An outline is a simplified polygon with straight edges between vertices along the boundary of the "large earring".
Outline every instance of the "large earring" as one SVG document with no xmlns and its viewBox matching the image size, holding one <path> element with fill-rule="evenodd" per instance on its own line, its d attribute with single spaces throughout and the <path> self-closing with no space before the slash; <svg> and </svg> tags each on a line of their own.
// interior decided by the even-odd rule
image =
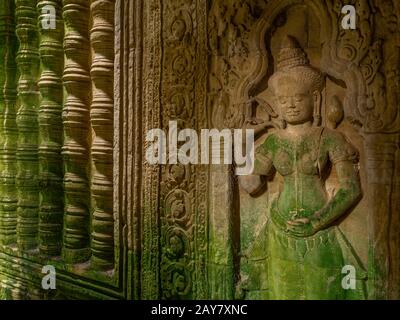
<svg viewBox="0 0 400 320">
<path fill-rule="evenodd" d="M 320 92 L 318 91 L 314 91 L 313 95 L 314 99 L 314 104 L 313 125 L 316 126 L 320 126 L 322 121 L 321 112 L 322 100 L 322 96 Z"/>
</svg>

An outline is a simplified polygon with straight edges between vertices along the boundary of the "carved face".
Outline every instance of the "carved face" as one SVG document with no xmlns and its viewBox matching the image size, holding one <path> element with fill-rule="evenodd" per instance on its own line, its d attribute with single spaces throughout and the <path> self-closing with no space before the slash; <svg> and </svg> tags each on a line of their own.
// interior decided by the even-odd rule
<svg viewBox="0 0 400 320">
<path fill-rule="evenodd" d="M 277 83 L 275 95 L 276 95 L 276 102 L 282 118 L 288 123 L 293 125 L 302 124 L 313 120 L 314 104 L 314 98 L 316 93 L 312 93 L 309 85 L 292 77 L 282 77 Z"/>
</svg>

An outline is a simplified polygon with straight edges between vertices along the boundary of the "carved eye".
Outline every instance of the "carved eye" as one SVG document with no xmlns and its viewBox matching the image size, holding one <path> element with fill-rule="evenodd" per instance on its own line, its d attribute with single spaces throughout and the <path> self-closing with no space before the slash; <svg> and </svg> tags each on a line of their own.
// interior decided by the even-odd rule
<svg viewBox="0 0 400 320">
<path fill-rule="evenodd" d="M 303 101 L 303 96 L 299 95 L 296 95 L 295 98 L 295 102 L 299 102 Z"/>
<path fill-rule="evenodd" d="M 278 97 L 279 103 L 282 104 L 286 104 L 287 102 L 287 98 L 285 97 Z"/>
</svg>

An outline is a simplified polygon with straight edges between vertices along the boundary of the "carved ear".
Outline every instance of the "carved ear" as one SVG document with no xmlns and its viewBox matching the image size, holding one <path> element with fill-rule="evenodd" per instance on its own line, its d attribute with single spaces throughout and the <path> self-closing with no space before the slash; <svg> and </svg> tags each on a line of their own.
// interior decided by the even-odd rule
<svg viewBox="0 0 400 320">
<path fill-rule="evenodd" d="M 314 125 L 316 126 L 320 126 L 321 124 L 321 111 L 322 93 L 317 90 L 316 89 L 313 93 L 314 107 L 314 116 L 313 114 L 314 120 Z"/>
<path fill-rule="evenodd" d="M 282 115 L 281 111 L 282 111 L 280 107 L 277 105 L 279 105 L 278 101 L 278 97 L 275 95 L 273 95 L 273 102 L 275 107 L 275 111 L 274 111 L 276 114 L 277 120 L 279 123 L 280 130 L 281 129 L 286 129 L 287 125 L 287 124 Z"/>
</svg>

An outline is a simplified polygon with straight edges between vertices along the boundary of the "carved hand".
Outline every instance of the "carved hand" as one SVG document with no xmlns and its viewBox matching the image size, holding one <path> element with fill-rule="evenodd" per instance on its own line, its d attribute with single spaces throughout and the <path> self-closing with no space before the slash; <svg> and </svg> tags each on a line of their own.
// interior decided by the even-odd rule
<svg viewBox="0 0 400 320">
<path fill-rule="evenodd" d="M 314 216 L 310 218 L 301 218 L 293 220 L 287 222 L 287 227 L 286 231 L 291 234 L 295 236 L 302 237 L 306 237 L 314 235 L 314 234 L 320 230 L 320 229 L 317 223 L 318 221 L 317 217 L 318 213 Z"/>
<path fill-rule="evenodd" d="M 268 127 L 271 127 L 271 123 L 270 121 L 266 121 L 262 119 L 256 118 L 253 118 L 246 120 L 243 126 L 243 129 L 253 129 L 255 137 L 259 136 L 260 134 L 265 132 L 265 129 L 266 131 Z"/>
</svg>

